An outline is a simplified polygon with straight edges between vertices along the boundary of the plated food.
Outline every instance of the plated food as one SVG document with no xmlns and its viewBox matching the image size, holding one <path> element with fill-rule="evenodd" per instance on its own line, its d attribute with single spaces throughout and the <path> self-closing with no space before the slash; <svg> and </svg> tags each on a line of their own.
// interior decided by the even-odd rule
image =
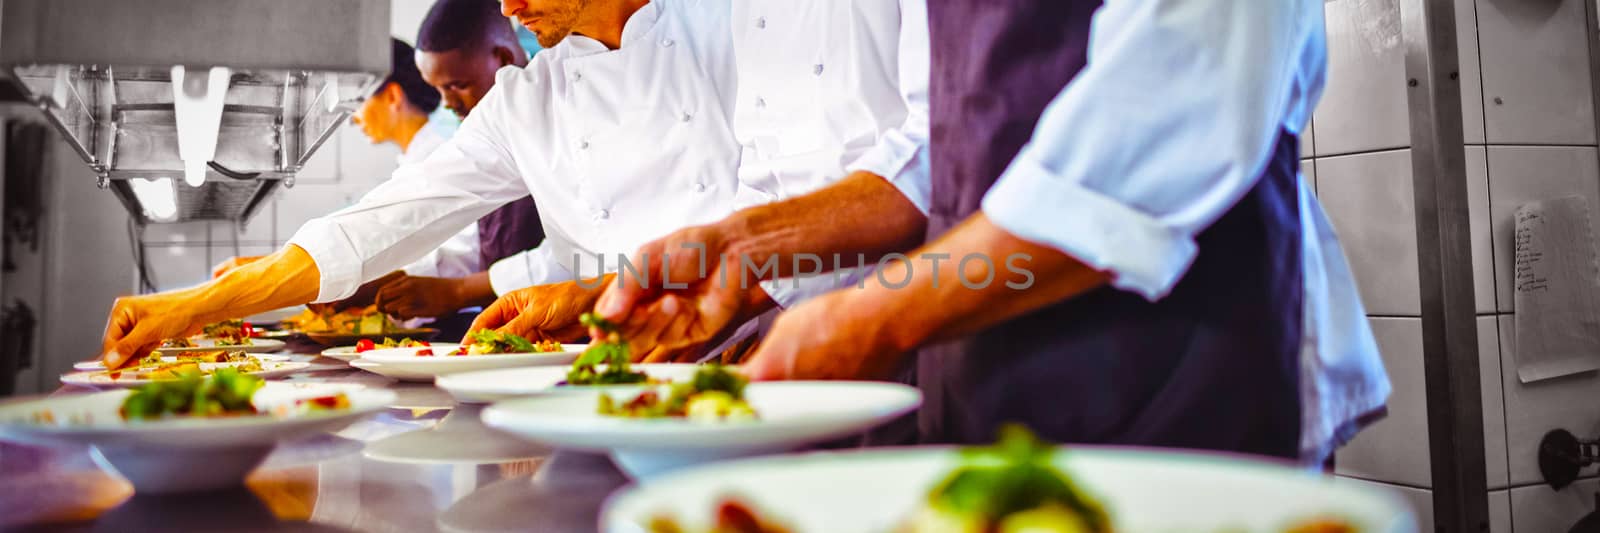
<svg viewBox="0 0 1600 533">
<path fill-rule="evenodd" d="M 690 380 L 665 386 L 663 390 L 646 390 L 621 403 L 608 393 L 599 394 L 597 411 L 600 415 L 637 418 L 681 418 L 700 421 L 751 420 L 756 418 L 756 411 L 745 401 L 744 390 L 748 381 L 744 376 L 716 364 L 701 367 Z"/>
<path fill-rule="evenodd" d="M 242 351 L 217 350 L 199 351 L 183 352 L 172 355 L 164 355 L 159 352 L 154 352 L 149 356 L 133 363 L 138 365 L 141 361 L 148 363 L 177 363 L 182 362 L 201 363 L 244 362 L 248 360 L 254 360 L 262 362 L 282 362 L 291 360 L 289 355 L 273 354 L 247 353 Z M 76 362 L 73 369 L 83 371 L 96 371 L 107 369 L 101 360 Z"/>
<path fill-rule="evenodd" d="M 140 389 L 52 396 L 0 405 L 0 439 L 47 445 L 92 445 L 95 462 L 128 478 L 139 493 L 188 491 L 238 485 L 281 441 L 339 429 L 363 416 L 375 413 L 394 401 L 394 392 L 351 385 L 268 382 L 230 371 L 218 371 L 214 375 L 148 385 Z"/>
<path fill-rule="evenodd" d="M 497 369 L 444 375 L 437 378 L 436 385 L 452 395 L 457 401 L 469 403 L 487 403 L 525 396 L 559 394 L 587 394 L 602 392 L 611 394 L 616 398 L 630 398 L 637 393 L 661 384 L 688 381 L 699 371 L 701 365 L 681 363 L 630 364 L 630 371 L 646 374 L 647 380 L 640 383 L 576 385 L 569 382 L 572 367 L 543 366 Z M 606 365 L 600 365 L 594 369 L 598 373 L 606 373 Z"/>
<path fill-rule="evenodd" d="M 484 411 L 483 420 L 489 426 L 542 443 L 565 449 L 608 452 L 623 470 L 639 478 L 690 465 L 732 458 L 788 451 L 804 445 L 858 433 L 912 410 L 920 403 L 920 394 L 915 388 L 900 384 L 876 382 L 813 382 L 793 381 L 751 383 L 743 387 L 743 399 L 758 417 L 732 421 L 709 423 L 684 417 L 630 417 L 601 414 L 596 407 L 605 391 L 585 390 L 500 401 Z"/>
<path fill-rule="evenodd" d="M 61 382 L 70 385 L 97 387 L 107 386 L 116 387 L 134 387 L 157 381 L 163 381 L 210 375 L 222 369 L 228 369 L 265 378 L 285 375 L 309 368 L 309 362 L 267 361 L 247 356 L 241 352 L 230 352 L 225 355 L 226 360 L 221 362 L 184 360 L 179 359 L 169 360 L 164 356 L 154 353 L 129 366 L 113 370 L 80 371 L 61 376 Z"/>
<path fill-rule="evenodd" d="M 351 365 L 396 379 L 411 381 L 431 381 L 438 376 L 482 370 L 517 367 L 567 365 L 576 359 L 586 345 L 562 345 L 554 342 L 533 343 L 514 335 L 491 332 L 476 332 L 470 336 L 471 343 L 464 345 L 437 343 L 427 346 L 377 348 L 359 353 L 360 358 Z"/>
<path fill-rule="evenodd" d="M 306 333 L 356 334 L 367 335 L 380 335 L 400 329 L 388 316 L 377 310 L 376 304 L 361 308 L 351 308 L 334 312 L 319 312 L 308 308 L 299 314 L 281 321 L 286 328 Z"/>
<path fill-rule="evenodd" d="M 628 488 L 611 500 L 602 514 L 603 531 L 756 533 L 857 532 L 943 533 L 1246 532 L 1281 533 L 1414 533 L 1417 527 L 1405 504 L 1388 492 L 1313 475 L 1291 466 L 1230 455 L 1139 449 L 1051 446 L 1018 428 L 1007 429 L 997 445 L 963 449 L 928 447 L 825 452 L 737 461 L 679 472 Z"/>
<path fill-rule="evenodd" d="M 626 341 L 621 338 L 616 325 L 591 313 L 583 313 L 580 317 L 580 323 L 585 326 L 600 330 L 605 333 L 604 337 L 593 342 L 574 363 L 563 385 L 610 385 L 643 383 L 648 381 L 649 377 L 646 373 L 633 370 L 631 366 L 631 351 Z"/>
</svg>

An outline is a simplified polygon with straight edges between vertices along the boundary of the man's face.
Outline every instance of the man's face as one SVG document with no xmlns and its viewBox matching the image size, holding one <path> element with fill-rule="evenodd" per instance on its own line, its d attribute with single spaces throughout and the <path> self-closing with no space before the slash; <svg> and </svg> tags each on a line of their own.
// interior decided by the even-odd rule
<svg viewBox="0 0 1600 533">
<path fill-rule="evenodd" d="M 456 50 L 437 52 L 417 51 L 415 60 L 424 80 L 439 91 L 445 106 L 461 118 L 465 118 L 492 87 L 495 81 L 495 73 L 504 63 L 489 46 L 467 46 Z"/>
<path fill-rule="evenodd" d="M 505 16 L 514 18 L 536 36 L 541 47 L 549 48 L 556 45 L 572 32 L 589 0 L 502 0 L 502 11 Z"/>
<path fill-rule="evenodd" d="M 375 144 L 394 141 L 398 138 L 395 131 L 396 117 L 398 113 L 395 99 L 396 95 L 404 98 L 399 86 L 391 82 L 379 89 L 376 94 L 366 99 L 352 115 L 350 120 Z"/>
</svg>

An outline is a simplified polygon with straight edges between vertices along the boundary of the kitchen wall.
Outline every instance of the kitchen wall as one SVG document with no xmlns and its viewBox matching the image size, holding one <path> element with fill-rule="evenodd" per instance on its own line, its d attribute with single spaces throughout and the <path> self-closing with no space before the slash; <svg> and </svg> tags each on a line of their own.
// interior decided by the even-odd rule
<svg viewBox="0 0 1600 533">
<path fill-rule="evenodd" d="M 1591 211 L 1600 206 L 1600 171 L 1583 0 L 1456 0 L 1472 243 L 1491 524 L 1495 533 L 1564 531 L 1594 507 L 1593 495 L 1600 487 L 1592 468 L 1581 482 L 1558 492 L 1541 484 L 1535 458 L 1538 441 L 1548 429 L 1565 428 L 1585 437 L 1600 437 L 1600 375 L 1592 373 L 1527 384 L 1517 380 L 1511 291 L 1512 213 L 1523 202 L 1573 195 L 1589 198 Z M 1395 389 L 1388 418 L 1367 429 L 1337 455 L 1338 474 L 1400 490 L 1431 523 L 1431 499 L 1415 229 L 1403 51 L 1397 0 L 1332 0 L 1325 4 L 1330 53 L 1329 83 L 1303 148 L 1303 166 L 1343 240 Z"/>
<path fill-rule="evenodd" d="M 72 362 L 96 356 L 108 308 L 116 297 L 136 292 L 137 278 L 132 268 L 132 245 L 127 232 L 128 215 L 110 192 L 95 188 L 95 176 L 58 136 L 50 145 L 43 244 L 37 257 L 24 257 L 22 271 L 6 276 L 6 299 L 21 298 L 29 302 L 40 319 L 33 367 L 17 376 L 17 394 L 47 392 L 59 387 L 55 377 L 70 370 Z M 350 204 L 393 172 L 398 149 L 392 145 L 375 146 L 347 123 L 321 147 L 298 177 L 295 187 L 280 191 L 246 223 L 200 222 L 149 225 L 142 237 L 153 282 L 162 290 L 191 286 L 208 278 L 211 266 L 233 255 L 261 255 L 279 248 L 303 222 Z M 413 43 L 419 25 L 434 0 L 391 0 L 392 34 Z M 43 120 L 37 110 L 23 104 L 0 105 L 0 120 Z"/>
</svg>

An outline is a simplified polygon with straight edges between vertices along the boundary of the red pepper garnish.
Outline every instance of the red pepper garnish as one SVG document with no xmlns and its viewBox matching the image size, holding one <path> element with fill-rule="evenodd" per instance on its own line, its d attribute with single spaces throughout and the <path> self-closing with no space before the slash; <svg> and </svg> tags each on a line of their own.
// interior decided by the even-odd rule
<svg viewBox="0 0 1600 533">
<path fill-rule="evenodd" d="M 370 339 L 360 339 L 356 345 L 356 352 L 359 353 L 369 351 L 375 349 L 375 343 Z"/>
<path fill-rule="evenodd" d="M 114 380 L 119 379 L 121 375 L 121 371 L 117 371 L 109 373 L 109 377 Z"/>
<path fill-rule="evenodd" d="M 250 323 L 247 322 L 242 325 L 242 330 L 245 337 L 256 337 L 257 334 L 253 327 Z"/>
<path fill-rule="evenodd" d="M 333 408 L 338 406 L 338 396 L 325 396 L 323 397 L 317 397 L 306 400 L 320 407 Z"/>
<path fill-rule="evenodd" d="M 434 354 L 430 347 L 417 351 L 415 355 L 420 356 L 433 356 Z"/>
<path fill-rule="evenodd" d="M 464 356 L 468 354 L 468 347 L 463 346 L 449 353 L 448 355 L 455 356 Z"/>
<path fill-rule="evenodd" d="M 428 347 L 432 345 L 429 342 L 425 341 L 413 341 L 418 345 Z"/>
</svg>

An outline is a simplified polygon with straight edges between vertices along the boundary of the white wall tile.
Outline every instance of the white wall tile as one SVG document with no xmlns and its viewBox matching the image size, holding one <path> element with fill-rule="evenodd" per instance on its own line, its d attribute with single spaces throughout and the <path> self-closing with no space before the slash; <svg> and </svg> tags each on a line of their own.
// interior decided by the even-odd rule
<svg viewBox="0 0 1600 533">
<path fill-rule="evenodd" d="M 1337 474 L 1414 486 L 1431 487 L 1427 428 L 1425 384 L 1422 351 L 1421 320 L 1414 318 L 1375 318 L 1369 320 L 1393 388 L 1388 404 L 1388 416 L 1362 431 L 1335 456 Z"/>
<path fill-rule="evenodd" d="M 212 221 L 211 239 L 213 243 L 231 244 L 235 239 L 241 243 L 261 243 L 270 244 L 275 242 L 276 218 L 278 199 L 276 195 L 260 206 L 255 214 L 247 221 Z M 282 189 L 276 194 L 282 195 Z"/>
<path fill-rule="evenodd" d="M 1317 188 L 1315 160 L 1309 159 L 1301 160 L 1301 173 L 1305 180 L 1305 183 L 1312 191 L 1315 195 Z"/>
<path fill-rule="evenodd" d="M 1417 532 L 1433 532 L 1432 494 L 1430 490 L 1395 485 L 1359 479 L 1340 477 L 1337 482 L 1361 486 L 1365 488 L 1381 490 L 1393 492 L 1403 500 L 1410 508 L 1417 521 Z"/>
<path fill-rule="evenodd" d="M 1399 8 L 1395 0 L 1329 2 L 1325 4 L 1326 26 L 1329 53 L 1328 80 L 1320 103 L 1314 114 L 1317 135 L 1315 151 L 1318 156 L 1409 146 L 1407 100 Z"/>
<path fill-rule="evenodd" d="M 279 241 L 287 240 L 307 221 L 333 212 L 347 206 L 354 200 L 342 192 L 338 184 L 302 184 L 284 191 L 278 200 L 279 204 L 276 222 L 276 232 Z"/>
<path fill-rule="evenodd" d="M 70 370 L 73 362 L 91 357 L 100 351 L 100 326 L 115 298 L 132 293 L 135 285 L 131 260 L 132 252 L 126 232 L 127 212 L 110 192 L 96 188 L 93 173 L 64 142 L 53 142 L 47 216 L 49 225 L 46 265 L 51 271 L 46 277 L 45 300 L 49 305 L 40 311 L 41 331 L 38 346 L 38 375 L 44 382 L 45 391 L 57 387 L 55 377 Z M 85 327 L 93 329 L 93 334 L 85 334 Z"/>
<path fill-rule="evenodd" d="M 415 44 L 419 28 L 428 11 L 436 0 L 390 0 L 391 34 L 411 44 Z"/>
<path fill-rule="evenodd" d="M 1308 121 L 1305 130 L 1300 137 L 1299 149 L 1301 158 L 1308 158 L 1316 156 L 1314 147 L 1315 143 L 1314 133 L 1315 135 L 1314 121 Z"/>
<path fill-rule="evenodd" d="M 201 244 L 209 241 L 209 222 L 203 221 L 193 221 L 195 222 L 149 224 L 144 228 L 142 241 L 148 245 L 155 244 Z"/>
<path fill-rule="evenodd" d="M 1484 105 L 1482 94 L 1482 80 L 1480 72 L 1479 42 L 1477 31 L 1475 0 L 1455 0 L 1460 73 L 1461 95 L 1463 110 L 1464 139 L 1467 144 L 1481 144 L 1485 142 Z"/>
<path fill-rule="evenodd" d="M 166 291 L 190 287 L 205 281 L 210 277 L 210 265 L 208 257 L 208 245 L 201 243 L 181 246 L 150 246 L 146 248 L 146 261 L 149 275 L 159 291 Z"/>
<path fill-rule="evenodd" d="M 1514 216 L 1515 210 L 1526 202 L 1578 195 L 1588 198 L 1591 218 L 1595 225 L 1596 235 L 1600 235 L 1600 177 L 1600 161 L 1594 147 L 1510 147 L 1490 146 L 1487 151 L 1493 244 L 1495 261 L 1497 305 L 1501 312 L 1513 311 L 1512 275 Z"/>
<path fill-rule="evenodd" d="M 1514 530 L 1519 533 L 1567 532 L 1580 518 L 1596 509 L 1595 492 L 1600 489 L 1600 480 L 1580 480 L 1558 492 L 1545 485 L 1514 488 L 1510 492 L 1511 519 Z"/>
<path fill-rule="evenodd" d="M 1487 139 L 1491 143 L 1542 144 L 1592 144 L 1596 143 L 1583 0 L 1477 0 L 1477 6 L 1483 73 Z"/>
<path fill-rule="evenodd" d="M 1420 315 L 1419 277 L 1410 149 L 1390 152 L 1319 158 L 1316 163 L 1318 195 L 1343 244 L 1367 311 L 1373 315 Z M 1494 308 L 1492 252 L 1488 221 L 1489 197 L 1487 178 L 1482 170 L 1482 148 L 1467 150 L 1469 216 L 1471 220 L 1473 263 L 1477 308 L 1481 312 L 1492 312 Z"/>
<path fill-rule="evenodd" d="M 1479 367 L 1484 431 L 1484 443 L 1487 486 L 1492 489 L 1509 487 L 1505 413 L 1498 322 L 1495 316 L 1482 316 L 1477 318 Z"/>
<path fill-rule="evenodd" d="M 1510 500 L 1510 494 L 1508 490 L 1493 490 L 1488 493 L 1490 533 L 1512 533 L 1514 529 L 1512 521 L 1512 510 Z"/>
<path fill-rule="evenodd" d="M 1513 486 L 1543 482 L 1537 466 L 1537 448 L 1545 433 L 1553 429 L 1565 429 L 1583 438 L 1600 438 L 1600 387 L 1600 375 L 1593 372 L 1523 384 L 1518 378 L 1515 369 L 1516 335 L 1513 316 L 1503 315 L 1499 317 L 1508 458 L 1510 482 Z M 1594 469 L 1584 471 L 1584 475 L 1595 475 Z"/>
</svg>

